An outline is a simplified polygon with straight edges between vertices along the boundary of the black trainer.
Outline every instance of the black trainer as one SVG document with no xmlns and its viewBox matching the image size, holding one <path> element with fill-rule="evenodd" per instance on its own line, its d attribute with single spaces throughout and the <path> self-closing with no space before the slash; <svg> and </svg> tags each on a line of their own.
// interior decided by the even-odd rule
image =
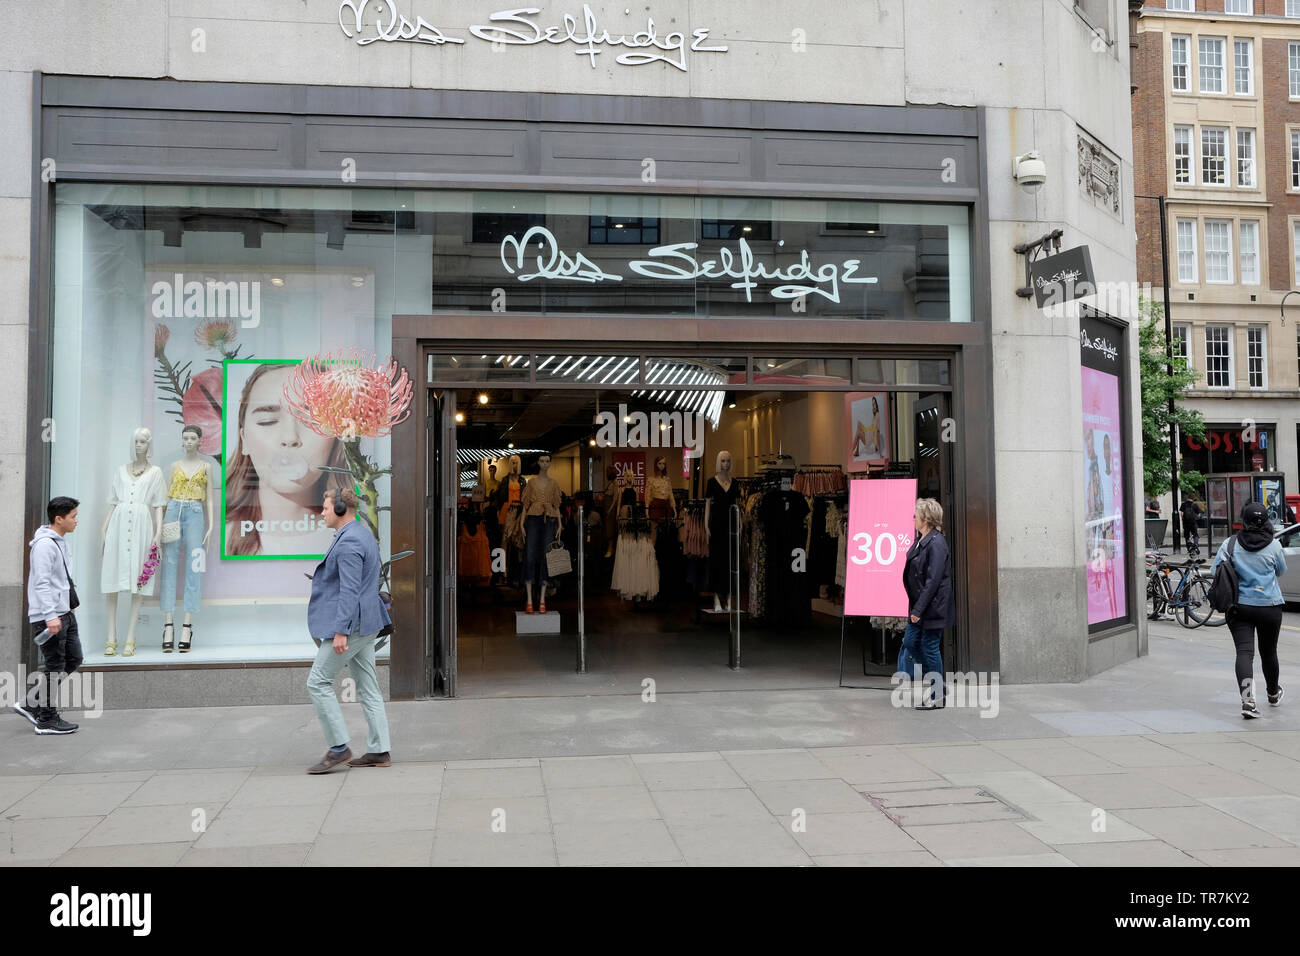
<svg viewBox="0 0 1300 956">
<path fill-rule="evenodd" d="M 1243 719 L 1253 719 L 1258 718 L 1259 714 L 1256 707 L 1254 700 L 1248 699 L 1243 699 L 1241 711 Z"/>
<path fill-rule="evenodd" d="M 1269 704 L 1272 706 L 1279 706 L 1284 696 L 1284 688 L 1279 684 L 1276 694 L 1271 693 L 1267 695 Z"/>
<path fill-rule="evenodd" d="M 20 704 L 14 704 L 12 708 L 14 712 L 25 718 L 35 727 L 40 721 L 35 708 L 31 708 L 25 703 Z"/>
<path fill-rule="evenodd" d="M 44 719 L 38 722 L 35 727 L 35 733 L 39 735 L 62 735 L 74 733 L 78 730 L 78 725 L 67 721 L 56 713 L 53 717 Z"/>
</svg>

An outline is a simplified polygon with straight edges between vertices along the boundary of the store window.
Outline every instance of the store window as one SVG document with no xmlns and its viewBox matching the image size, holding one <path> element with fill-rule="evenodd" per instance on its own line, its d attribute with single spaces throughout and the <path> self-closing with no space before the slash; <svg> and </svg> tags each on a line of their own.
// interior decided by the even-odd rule
<svg viewBox="0 0 1300 956">
<path fill-rule="evenodd" d="M 1200 93 L 1224 93 L 1224 38 L 1200 37 L 1198 43 L 1200 86 Z"/>
<path fill-rule="evenodd" d="M 1275 446 L 1276 428 L 1274 424 L 1256 424 L 1253 431 L 1243 429 L 1240 423 L 1206 423 L 1204 438 L 1198 439 L 1184 433 L 1180 469 L 1198 471 L 1205 474 L 1276 469 Z"/>
<path fill-rule="evenodd" d="M 391 316 L 430 310 L 432 231 L 410 192 L 241 187 L 59 184 L 55 190 L 51 416 L 59 438 L 50 444 L 50 493 L 77 496 L 88 535 L 74 551 L 73 577 L 83 586 L 83 631 L 102 637 L 113 613 L 119 637 L 112 657 L 102 643 L 87 641 L 87 660 L 97 663 L 205 663 L 311 659 L 316 651 L 306 632 L 306 579 L 333 539 L 320 514 L 324 493 L 345 486 L 364 491 L 360 516 L 388 553 L 390 538 L 382 473 L 389 461 L 389 432 L 404 412 L 401 401 L 363 410 L 354 397 L 369 387 L 388 392 L 401 376 L 383 363 L 391 348 Z M 134 445 L 143 428 L 151 441 L 148 461 L 135 456 Z M 191 635 L 189 654 L 163 653 L 166 636 L 178 644 Z M 135 626 L 134 655 L 124 659 L 126 634 Z"/>
<path fill-rule="evenodd" d="M 1192 128 L 1188 126 L 1174 126 L 1174 183 L 1188 185 L 1192 184 L 1191 144 Z"/>
<path fill-rule="evenodd" d="M 1207 186 L 1226 186 L 1226 142 L 1227 132 L 1226 128 L 1212 127 L 1201 127 L 1201 184 Z"/>
<path fill-rule="evenodd" d="M 1262 326 L 1250 326 L 1247 331 L 1249 388 L 1263 389 L 1267 387 L 1266 362 L 1266 329 Z"/>
<path fill-rule="evenodd" d="M 1175 92 L 1187 92 L 1189 88 L 1189 46 L 1190 38 L 1186 36 L 1172 35 L 1171 40 L 1172 88 Z"/>
<path fill-rule="evenodd" d="M 1178 282 L 1191 284 L 1197 282 L 1196 220 L 1186 219 L 1177 219 L 1176 227 Z"/>
<path fill-rule="evenodd" d="M 1232 326 L 1207 326 L 1205 332 L 1206 358 L 1206 383 L 1209 388 L 1231 388 L 1233 384 L 1232 353 Z"/>
<path fill-rule="evenodd" d="M 589 227 L 589 241 L 593 244 L 657 244 L 659 240 L 659 222 L 657 218 L 633 217 L 591 216 Z"/>
<path fill-rule="evenodd" d="M 1240 221 L 1239 226 L 1239 238 L 1241 265 L 1241 283 L 1248 285 L 1258 285 L 1261 281 L 1259 259 L 1259 221 Z"/>
</svg>

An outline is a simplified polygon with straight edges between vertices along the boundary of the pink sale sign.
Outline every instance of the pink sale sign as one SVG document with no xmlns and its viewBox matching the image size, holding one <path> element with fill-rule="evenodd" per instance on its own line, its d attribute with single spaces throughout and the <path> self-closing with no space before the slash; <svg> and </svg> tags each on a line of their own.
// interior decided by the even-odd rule
<svg viewBox="0 0 1300 956">
<path fill-rule="evenodd" d="M 852 616 L 907 616 L 908 600 L 903 583 L 905 557 L 915 535 L 913 517 L 916 499 L 916 479 L 876 479 L 850 481 L 850 491 L 845 596 L 845 614 Z"/>
</svg>

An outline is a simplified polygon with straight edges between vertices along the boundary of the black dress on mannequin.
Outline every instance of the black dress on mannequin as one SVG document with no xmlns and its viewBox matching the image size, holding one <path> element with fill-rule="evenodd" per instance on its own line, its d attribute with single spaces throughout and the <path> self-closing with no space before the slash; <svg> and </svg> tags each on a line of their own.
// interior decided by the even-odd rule
<svg viewBox="0 0 1300 956">
<path fill-rule="evenodd" d="M 728 559 L 731 506 L 740 500 L 740 485 L 733 479 L 729 489 L 724 490 L 715 477 L 711 477 L 706 485 L 705 498 L 710 502 L 709 519 L 709 587 L 721 598 L 731 593 L 731 577 Z"/>
</svg>

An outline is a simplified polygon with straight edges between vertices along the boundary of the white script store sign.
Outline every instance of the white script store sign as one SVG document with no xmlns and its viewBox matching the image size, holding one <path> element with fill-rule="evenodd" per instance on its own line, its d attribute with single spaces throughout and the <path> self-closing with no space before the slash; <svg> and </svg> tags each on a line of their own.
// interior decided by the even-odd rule
<svg viewBox="0 0 1300 956">
<path fill-rule="evenodd" d="M 652 17 L 648 17 L 644 28 L 626 32 L 610 29 L 601 23 L 589 5 L 583 4 L 581 17 L 565 13 L 560 25 L 543 25 L 540 8 L 527 7 L 498 11 L 489 15 L 489 24 L 469 26 L 474 37 L 492 44 L 494 49 L 517 45 L 529 46 L 544 43 L 560 46 L 571 44 L 576 46 L 575 54 L 589 57 L 593 70 L 597 65 L 597 57 L 608 50 L 625 49 L 614 58 L 618 64 L 629 66 L 663 63 L 682 71 L 687 72 L 687 53 L 719 53 L 728 51 L 726 46 L 708 46 L 709 28 L 693 29 L 688 47 L 686 33 L 675 30 L 661 34 Z M 413 20 L 398 12 L 395 0 L 341 0 L 338 19 L 342 32 L 359 45 L 368 45 L 377 41 L 422 43 L 431 45 L 464 44 L 465 38 L 450 36 L 417 14 Z M 367 21 L 368 14 L 373 14 L 373 33 Z"/>
</svg>

